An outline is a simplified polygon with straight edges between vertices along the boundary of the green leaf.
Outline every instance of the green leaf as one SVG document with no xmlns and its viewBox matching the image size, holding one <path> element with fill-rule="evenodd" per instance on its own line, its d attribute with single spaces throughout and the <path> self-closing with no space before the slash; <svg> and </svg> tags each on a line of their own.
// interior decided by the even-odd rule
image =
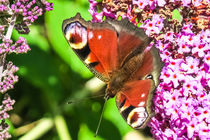
<svg viewBox="0 0 210 140">
<path fill-rule="evenodd" d="M 132 130 L 132 129 L 126 122 L 122 117 L 120 114 L 120 113 L 116 106 L 115 99 L 109 99 L 106 105 L 106 108 L 104 113 L 104 117 L 108 120 L 112 122 L 119 130 L 122 136 L 123 136 L 128 132 Z"/>
<path fill-rule="evenodd" d="M 174 10 L 173 10 L 172 14 L 173 12 L 172 18 L 177 20 L 181 22 L 182 18 L 180 12 L 176 9 Z"/>
<path fill-rule="evenodd" d="M 91 131 L 87 126 L 88 125 L 82 124 L 80 126 L 80 130 L 78 136 L 78 140 L 94 140 L 92 139 L 97 140 L 106 140 L 104 139 L 99 136 L 94 137 L 94 132 Z"/>
</svg>

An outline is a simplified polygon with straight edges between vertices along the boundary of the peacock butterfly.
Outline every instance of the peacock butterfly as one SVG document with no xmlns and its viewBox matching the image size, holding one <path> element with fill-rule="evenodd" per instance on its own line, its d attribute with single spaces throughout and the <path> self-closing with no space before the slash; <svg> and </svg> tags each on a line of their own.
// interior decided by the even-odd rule
<svg viewBox="0 0 210 140">
<path fill-rule="evenodd" d="M 63 21 L 62 29 L 65 37 L 70 46 L 83 62 L 96 76 L 107 84 L 105 99 L 108 99 L 116 96 L 116 104 L 122 116 L 130 126 L 136 129 L 143 128 L 151 117 L 151 104 L 152 94 L 159 83 L 159 77 L 162 65 L 162 63 L 158 51 L 155 47 L 147 48 L 152 39 L 147 36 L 143 30 L 130 23 L 128 19 L 124 19 L 120 21 L 114 20 L 107 20 L 101 23 L 93 23 L 85 21 L 78 13 L 75 17 Z"/>
</svg>

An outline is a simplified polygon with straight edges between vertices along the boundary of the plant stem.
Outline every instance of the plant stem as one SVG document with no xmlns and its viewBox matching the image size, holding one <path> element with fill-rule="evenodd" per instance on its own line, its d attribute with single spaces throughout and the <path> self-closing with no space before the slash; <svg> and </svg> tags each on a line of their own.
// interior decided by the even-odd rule
<svg viewBox="0 0 210 140">
<path fill-rule="evenodd" d="M 0 55 L 0 83 L 3 75 L 3 67 L 6 55 L 5 54 L 1 54 L 3 55 Z"/>
<path fill-rule="evenodd" d="M 6 39 L 10 39 L 12 34 L 13 29 L 15 25 L 16 20 L 16 16 L 14 13 L 11 18 L 11 23 L 10 21 L 9 26 L 5 37 Z"/>
<path fill-rule="evenodd" d="M 12 34 L 13 29 L 15 25 L 16 20 L 16 16 L 14 13 L 11 18 L 11 21 L 10 21 L 8 29 L 6 34 L 5 39 L 10 39 Z M 6 53 L 2 54 L 0 56 L 0 82 L 1 82 L 3 75 L 3 69 L 6 57 Z"/>
<path fill-rule="evenodd" d="M 33 140 L 38 139 L 49 131 L 53 127 L 54 123 L 52 118 L 42 118 L 39 123 L 40 124 L 38 124 L 30 131 L 23 136 L 18 139 L 20 140 Z"/>
<path fill-rule="evenodd" d="M 64 120 L 63 116 L 59 115 L 57 115 L 54 120 L 57 131 L 60 139 L 65 140 L 72 140 L 70 135 L 68 129 L 65 119 Z"/>
</svg>

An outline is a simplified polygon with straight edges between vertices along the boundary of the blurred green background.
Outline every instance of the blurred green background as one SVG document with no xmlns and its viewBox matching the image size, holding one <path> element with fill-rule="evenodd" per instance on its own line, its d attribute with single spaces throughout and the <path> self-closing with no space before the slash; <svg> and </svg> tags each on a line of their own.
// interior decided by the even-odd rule
<svg viewBox="0 0 210 140">
<path fill-rule="evenodd" d="M 7 60 L 10 60 L 21 69 L 17 73 L 19 76 L 19 81 L 15 84 L 15 88 L 9 91 L 10 96 L 16 100 L 13 111 L 10 112 L 11 118 L 7 121 L 11 124 L 10 131 L 13 139 L 29 140 L 33 139 L 48 140 L 122 140 L 135 140 L 152 139 L 148 128 L 140 131 L 135 131 L 128 126 L 121 116 L 115 104 L 115 99 L 111 99 L 107 102 L 101 125 L 99 131 L 98 136 L 94 139 L 94 135 L 101 113 L 102 107 L 104 102 L 103 97 L 91 99 L 87 97 L 98 95 L 104 95 L 105 87 L 98 82 L 86 67 L 82 63 L 72 51 L 68 45 L 62 33 L 62 20 L 75 16 L 78 11 L 85 20 L 91 20 L 91 16 L 88 11 L 89 5 L 88 0 L 79 0 L 75 1 L 65 0 L 51 0 L 54 4 L 54 10 L 46 13 L 45 15 L 41 17 L 32 25 L 30 27 L 31 32 L 27 35 L 19 35 L 15 30 L 13 33 L 13 40 L 17 40 L 19 36 L 24 36 L 32 50 L 25 54 L 18 55 L 12 54 L 7 57 Z M 76 103 L 71 104 L 67 104 L 68 101 L 76 101 Z"/>
</svg>

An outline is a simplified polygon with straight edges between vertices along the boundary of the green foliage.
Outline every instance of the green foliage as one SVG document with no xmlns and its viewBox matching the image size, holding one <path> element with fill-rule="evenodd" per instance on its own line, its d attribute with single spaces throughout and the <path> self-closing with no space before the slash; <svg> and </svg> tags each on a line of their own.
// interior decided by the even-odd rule
<svg viewBox="0 0 210 140">
<path fill-rule="evenodd" d="M 86 82 L 93 76 L 72 51 L 68 45 L 62 33 L 62 24 L 63 20 L 72 17 L 79 11 L 84 19 L 89 20 L 92 18 L 88 12 L 88 2 L 85 0 L 79 1 L 53 0 L 54 6 L 54 10 L 45 14 L 45 17 L 40 18 L 35 25 L 30 26 L 31 32 L 27 35 L 23 35 L 27 40 L 31 48 L 30 52 L 26 54 L 20 55 L 11 54 L 6 60 L 12 60 L 20 69 L 18 72 L 19 80 L 14 89 L 10 91 L 10 95 L 16 100 L 16 103 L 13 112 L 11 112 L 11 122 L 12 126 L 11 133 L 13 135 L 13 139 L 24 139 L 63 140 L 90 140 L 94 139 L 94 135 L 101 113 L 101 109 L 104 101 L 103 98 L 92 99 L 86 98 L 89 96 L 104 94 L 104 88 L 96 92 L 91 92 L 86 85 Z M 115 99 L 110 99 L 107 104 L 97 138 L 94 140 L 112 140 L 110 139 L 120 140 L 131 129 L 126 123 L 120 115 L 115 104 Z M 67 104 L 68 101 L 77 99 L 86 99 L 86 100 L 72 104 Z M 13 39 L 16 40 L 19 36 L 17 32 L 13 32 Z"/>
<path fill-rule="evenodd" d="M 176 9 L 173 11 L 173 15 L 172 18 L 177 20 L 181 22 L 182 18 L 179 11 Z"/>
</svg>

